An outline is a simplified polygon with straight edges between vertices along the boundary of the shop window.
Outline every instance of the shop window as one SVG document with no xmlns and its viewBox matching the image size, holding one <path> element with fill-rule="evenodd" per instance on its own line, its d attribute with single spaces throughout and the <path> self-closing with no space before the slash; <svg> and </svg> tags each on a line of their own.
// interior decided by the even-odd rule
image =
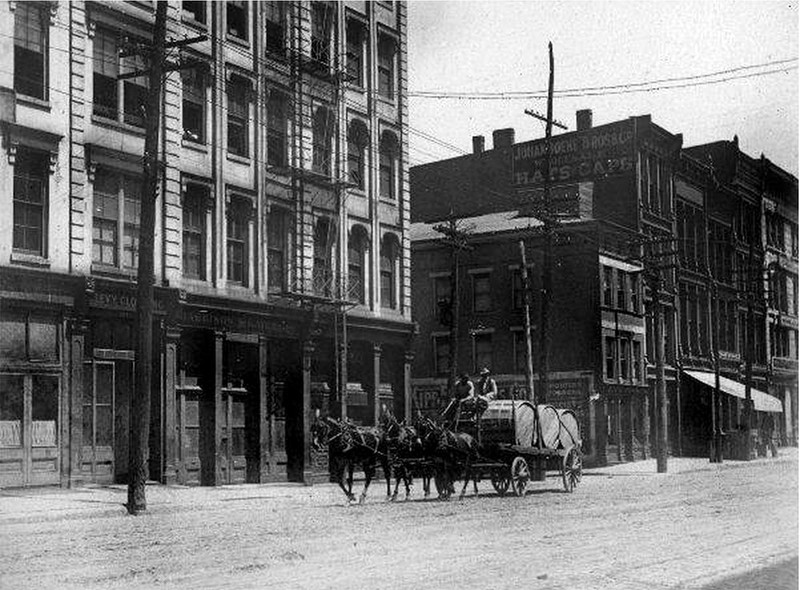
<svg viewBox="0 0 800 590">
<path fill-rule="evenodd" d="M 183 0 L 182 7 L 184 18 L 188 18 L 202 24 L 206 24 L 206 1 L 204 0 L 195 1 L 191 0 Z"/>
<path fill-rule="evenodd" d="M 331 48 L 331 36 L 333 12 L 331 6 L 326 3 L 318 2 L 312 3 L 312 31 L 311 58 L 326 67 L 330 64 Z"/>
<path fill-rule="evenodd" d="M 397 238 L 391 234 L 387 234 L 384 238 L 382 242 L 380 254 L 380 286 L 381 306 L 384 308 L 395 309 L 397 306 L 397 276 L 398 254 L 399 246 L 397 242 Z"/>
<path fill-rule="evenodd" d="M 288 166 L 288 136 L 289 114 L 289 96 L 283 92 L 271 89 L 267 102 L 267 165 L 281 168 Z"/>
<path fill-rule="evenodd" d="M 364 190 L 365 186 L 366 168 L 366 160 L 365 153 L 369 138 L 368 132 L 365 124 L 359 120 L 352 120 L 348 130 L 348 179 L 351 184 L 360 190 Z"/>
<path fill-rule="evenodd" d="M 187 183 L 184 196 L 183 213 L 183 275 L 188 278 L 199 280 L 206 280 L 206 243 L 207 239 L 206 224 L 207 209 L 210 196 L 210 190 L 208 186 L 196 183 Z"/>
<path fill-rule="evenodd" d="M 266 1 L 262 4 L 265 15 L 265 49 L 268 54 L 283 55 L 286 50 L 286 38 L 285 34 L 286 24 L 286 12 L 287 2 L 273 1 Z"/>
<path fill-rule="evenodd" d="M 228 111 L 227 116 L 227 145 L 229 153 L 243 157 L 249 157 L 249 127 L 248 123 L 249 113 L 249 98 L 251 85 L 249 81 L 239 76 L 231 76 L 227 86 Z"/>
<path fill-rule="evenodd" d="M 59 363 L 58 326 L 56 322 L 40 318 L 6 314 L 0 321 L 0 358 L 8 362 L 41 363 Z"/>
<path fill-rule="evenodd" d="M 232 198 L 227 213 L 227 280 L 231 283 L 246 286 L 249 278 L 249 262 L 248 258 L 249 240 L 249 222 L 252 205 L 247 198 Z"/>
<path fill-rule="evenodd" d="M 436 374 L 441 375 L 447 374 L 450 369 L 450 340 L 448 336 L 433 336 L 434 362 L 434 369 Z"/>
<path fill-rule="evenodd" d="M 395 134 L 389 131 L 384 131 L 381 136 L 379 148 L 379 193 L 381 198 L 394 201 L 396 197 L 398 143 Z"/>
<path fill-rule="evenodd" d="M 247 0 L 243 1 L 228 1 L 226 4 L 226 12 L 227 34 L 232 37 L 245 41 L 248 41 L 248 11 Z"/>
<path fill-rule="evenodd" d="M 395 64 L 396 42 L 394 38 L 384 34 L 378 34 L 378 95 L 388 99 L 393 99 L 395 91 Z"/>
<path fill-rule="evenodd" d="M 281 291 L 288 288 L 288 281 L 287 281 L 289 258 L 290 228 L 291 217 L 287 211 L 273 206 L 268 214 L 267 221 L 267 279 L 269 291 Z"/>
<path fill-rule="evenodd" d="M 473 341 L 473 369 L 475 373 L 479 372 L 482 368 L 486 367 L 491 369 L 493 365 L 492 344 L 492 334 L 488 333 L 474 334 Z"/>
<path fill-rule="evenodd" d="M 206 74 L 205 69 L 198 67 L 183 70 L 181 75 L 183 87 L 182 116 L 183 130 L 183 138 L 189 141 L 204 144 L 206 140 Z"/>
<path fill-rule="evenodd" d="M 491 273 L 472 274 L 472 286 L 473 312 L 486 312 L 492 310 L 491 285 Z"/>
<path fill-rule="evenodd" d="M 147 97 L 147 81 L 145 60 L 141 53 L 136 52 L 127 57 L 121 58 L 120 53 L 122 46 L 120 35 L 114 31 L 98 28 L 93 43 L 93 103 L 93 113 L 98 116 L 140 127 L 144 126 L 144 113 Z M 139 77 L 122 80 L 117 79 L 119 75 L 133 72 L 144 72 Z M 128 37 L 127 46 L 136 47 L 147 44 Z"/>
<path fill-rule="evenodd" d="M 315 227 L 314 243 L 313 285 L 315 294 L 323 296 L 330 296 L 332 292 L 331 256 L 333 249 L 334 231 L 329 220 L 325 218 L 319 218 Z"/>
<path fill-rule="evenodd" d="M 31 398 L 32 419 L 31 430 L 31 447 L 57 447 L 58 399 L 58 377 L 42 375 L 32 375 Z"/>
<path fill-rule="evenodd" d="M 22 375 L 6 375 L 0 374 L 0 447 L 12 448 L 22 446 L 22 425 L 24 410 L 24 387 Z"/>
<path fill-rule="evenodd" d="M 364 87 L 364 51 L 365 31 L 364 26 L 361 22 L 354 19 L 347 19 L 346 38 L 347 49 L 346 60 L 346 70 L 349 77 L 349 82 L 358 87 Z"/>
<path fill-rule="evenodd" d="M 312 134 L 313 140 L 312 168 L 314 172 L 327 176 L 331 175 L 332 144 L 332 139 L 334 127 L 334 120 L 332 112 L 328 109 L 320 106 L 316 110 L 314 114 Z"/>
<path fill-rule="evenodd" d="M 127 269 L 135 269 L 138 264 L 138 250 L 141 201 L 141 184 L 137 178 L 104 168 L 98 168 L 94 184 L 93 205 L 93 262 L 103 265 L 120 267 Z"/>
<path fill-rule="evenodd" d="M 14 36 L 14 90 L 19 94 L 47 101 L 48 51 L 48 45 L 49 27 L 46 3 L 25 1 L 18 2 L 14 12 L 15 17 Z"/>
<path fill-rule="evenodd" d="M 13 201 L 13 251 L 45 257 L 46 218 L 48 199 L 49 169 L 49 154 L 19 147 L 17 153 L 14 168 Z"/>
</svg>

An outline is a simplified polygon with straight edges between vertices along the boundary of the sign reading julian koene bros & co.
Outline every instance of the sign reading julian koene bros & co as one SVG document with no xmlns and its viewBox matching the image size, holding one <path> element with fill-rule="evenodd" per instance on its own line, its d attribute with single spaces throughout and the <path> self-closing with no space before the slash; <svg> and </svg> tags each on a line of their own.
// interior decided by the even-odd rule
<svg viewBox="0 0 800 590">
<path fill-rule="evenodd" d="M 635 143 L 634 120 L 626 120 L 577 132 L 551 137 L 550 142 L 550 180 L 552 186 L 593 181 L 617 175 L 632 174 L 635 169 Z M 520 189 L 541 187 L 544 183 L 547 168 L 546 143 L 544 138 L 514 145 L 512 171 L 514 184 Z"/>
</svg>

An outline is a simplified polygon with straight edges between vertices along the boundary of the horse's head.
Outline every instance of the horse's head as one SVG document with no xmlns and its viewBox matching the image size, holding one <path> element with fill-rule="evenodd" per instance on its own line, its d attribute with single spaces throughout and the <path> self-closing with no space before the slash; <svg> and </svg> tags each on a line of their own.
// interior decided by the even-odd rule
<svg viewBox="0 0 800 590">
<path fill-rule="evenodd" d="M 311 445 L 317 452 L 324 452 L 328 447 L 329 442 L 340 432 L 342 427 L 340 423 L 334 419 L 329 417 L 321 418 L 318 414 L 310 427 L 311 437 Z"/>
</svg>

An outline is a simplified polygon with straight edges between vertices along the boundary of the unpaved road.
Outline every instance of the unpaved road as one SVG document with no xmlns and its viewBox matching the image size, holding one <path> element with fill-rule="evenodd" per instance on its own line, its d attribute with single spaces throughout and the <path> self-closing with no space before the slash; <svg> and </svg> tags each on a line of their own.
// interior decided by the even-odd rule
<svg viewBox="0 0 800 590">
<path fill-rule="evenodd" d="M 595 589 L 724 588 L 725 578 L 746 576 L 758 580 L 758 571 L 798 566 L 798 470 L 796 450 L 784 450 L 780 458 L 713 466 L 702 460 L 672 459 L 669 474 L 656 475 L 653 461 L 589 471 L 574 494 L 562 493 L 555 477 L 533 485 L 525 498 L 495 496 L 488 481 L 480 485 L 480 497 L 448 501 L 383 502 L 380 481 L 365 506 L 346 506 L 340 490 L 328 485 L 314 487 L 255 485 L 208 489 L 149 488 L 150 513 L 133 519 L 119 505 L 126 500 L 123 488 L 48 492 L 4 492 L 0 497 L 0 588 L 284 588 L 411 589 L 470 588 Z"/>
</svg>

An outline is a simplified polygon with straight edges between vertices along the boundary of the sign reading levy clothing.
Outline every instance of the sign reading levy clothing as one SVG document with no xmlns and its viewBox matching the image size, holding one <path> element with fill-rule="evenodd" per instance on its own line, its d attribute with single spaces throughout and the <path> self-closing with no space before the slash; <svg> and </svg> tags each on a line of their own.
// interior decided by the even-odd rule
<svg viewBox="0 0 800 590">
<path fill-rule="evenodd" d="M 623 121 L 578 132 L 569 133 L 550 138 L 550 182 L 554 184 L 571 183 L 596 180 L 611 176 L 634 173 L 635 167 L 635 136 L 633 119 Z M 517 187 L 530 187 L 544 184 L 547 167 L 546 141 L 543 139 L 513 145 L 512 181 Z"/>
</svg>

